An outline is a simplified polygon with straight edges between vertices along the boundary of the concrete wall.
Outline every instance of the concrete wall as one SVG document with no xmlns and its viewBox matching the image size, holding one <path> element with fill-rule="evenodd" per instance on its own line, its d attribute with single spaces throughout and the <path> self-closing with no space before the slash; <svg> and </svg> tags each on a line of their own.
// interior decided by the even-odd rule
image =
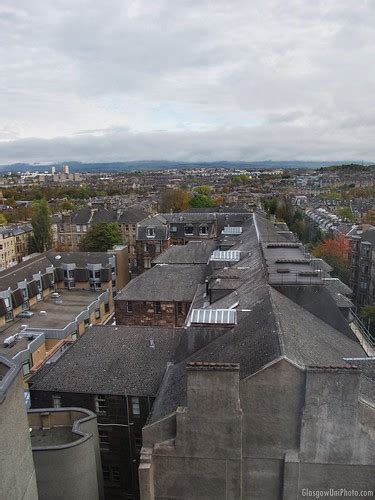
<svg viewBox="0 0 375 500">
<path fill-rule="evenodd" d="M 32 456 L 28 422 L 26 413 L 22 385 L 22 377 L 19 371 L 11 386 L 6 391 L 5 399 L 0 403 L 0 469 L 1 473 L 0 490 L 0 498 L 6 500 L 36 500 L 38 497 L 37 491 L 36 478 Z"/>
<path fill-rule="evenodd" d="M 204 367 L 187 368 L 187 406 L 179 409 L 173 414 L 145 427 L 143 431 L 143 447 L 139 471 L 141 500 L 174 498 L 197 499 L 296 500 L 306 498 L 306 490 L 341 489 L 371 490 L 375 485 L 375 407 L 360 399 L 360 371 L 350 368 L 334 368 L 304 369 L 284 358 L 279 358 L 251 376 L 239 382 L 236 370 Z"/>
<path fill-rule="evenodd" d="M 39 496 L 40 500 L 56 499 L 61 500 L 95 500 L 104 497 L 98 434 L 96 416 L 90 412 L 84 410 L 80 411 L 63 408 L 59 410 L 54 409 L 40 410 L 29 413 L 29 423 L 33 428 L 43 424 L 42 420 L 47 417 L 51 429 L 56 425 L 66 425 L 70 428 L 75 421 L 78 440 L 60 445 L 48 446 L 48 430 L 46 430 L 46 446 L 32 448 L 36 473 Z M 78 424 L 78 419 L 85 419 Z M 44 415 L 39 419 L 39 415 Z"/>
</svg>

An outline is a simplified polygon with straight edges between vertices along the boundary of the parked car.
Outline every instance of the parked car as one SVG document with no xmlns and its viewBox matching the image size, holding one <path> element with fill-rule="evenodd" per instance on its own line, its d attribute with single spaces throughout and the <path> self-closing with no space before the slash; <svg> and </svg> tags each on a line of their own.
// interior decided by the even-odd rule
<svg viewBox="0 0 375 500">
<path fill-rule="evenodd" d="M 27 310 L 22 312 L 18 315 L 18 317 L 25 318 L 29 318 L 33 316 L 35 314 L 31 311 Z"/>
</svg>

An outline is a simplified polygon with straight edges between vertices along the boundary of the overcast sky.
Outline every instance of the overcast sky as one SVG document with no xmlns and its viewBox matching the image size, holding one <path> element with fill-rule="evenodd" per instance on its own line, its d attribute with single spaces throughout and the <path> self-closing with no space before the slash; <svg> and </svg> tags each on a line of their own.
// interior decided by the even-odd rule
<svg viewBox="0 0 375 500">
<path fill-rule="evenodd" d="M 262 160 L 266 159 L 349 160 L 375 160 L 375 0 L 34 0 L 2 0 L 0 4 L 0 163 L 70 160 L 97 161 L 156 159 L 185 160 Z"/>
</svg>

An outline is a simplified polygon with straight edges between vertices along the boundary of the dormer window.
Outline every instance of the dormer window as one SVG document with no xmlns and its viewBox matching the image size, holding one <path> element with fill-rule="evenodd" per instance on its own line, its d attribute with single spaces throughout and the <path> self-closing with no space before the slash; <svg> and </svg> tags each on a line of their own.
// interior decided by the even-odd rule
<svg viewBox="0 0 375 500">
<path fill-rule="evenodd" d="M 151 227 L 150 227 L 146 229 L 146 236 L 150 238 L 156 237 L 155 236 L 155 228 Z"/>
<path fill-rule="evenodd" d="M 208 226 L 206 225 L 201 225 L 200 228 L 200 234 L 203 235 L 208 235 Z"/>
<path fill-rule="evenodd" d="M 193 235 L 194 231 L 194 226 L 190 224 L 189 225 L 185 225 L 185 235 Z"/>
</svg>

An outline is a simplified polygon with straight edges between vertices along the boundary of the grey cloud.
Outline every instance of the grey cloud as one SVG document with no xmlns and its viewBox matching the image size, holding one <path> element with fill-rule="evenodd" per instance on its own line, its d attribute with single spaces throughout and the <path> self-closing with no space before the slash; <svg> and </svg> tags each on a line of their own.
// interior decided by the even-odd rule
<svg viewBox="0 0 375 500">
<path fill-rule="evenodd" d="M 362 0 L 252 0 L 214 0 L 182 0 L 176 3 L 169 0 L 107 0 L 103 2 L 88 0 L 37 0 L 3 0 L 0 10 L 0 132 L 0 162 L 66 158 L 98 160 L 119 159 L 170 158 L 228 159 L 311 158 L 375 157 L 375 147 L 372 142 L 375 113 L 372 106 L 375 71 L 373 56 L 375 49 L 375 10 L 373 2 Z M 17 123 L 17 136 L 7 134 L 8 123 Z M 168 142 L 176 141 L 176 151 Z"/>
</svg>

